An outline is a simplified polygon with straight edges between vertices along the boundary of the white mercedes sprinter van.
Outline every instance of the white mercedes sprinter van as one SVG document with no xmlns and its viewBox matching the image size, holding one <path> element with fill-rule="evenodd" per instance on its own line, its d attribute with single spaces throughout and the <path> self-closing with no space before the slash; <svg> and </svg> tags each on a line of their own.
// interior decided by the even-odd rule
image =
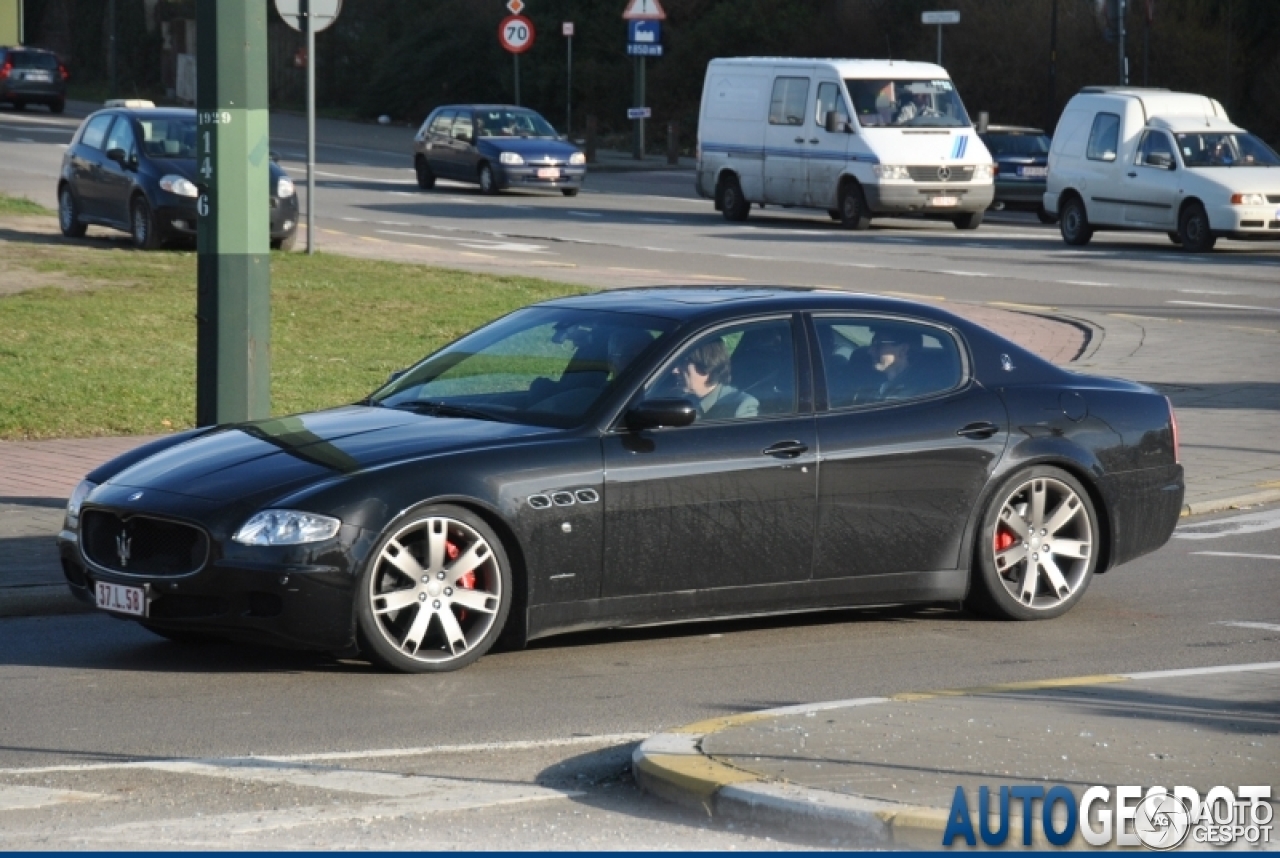
<svg viewBox="0 0 1280 858">
<path fill-rule="evenodd" d="M 1161 231 L 1189 251 L 1209 251 L 1219 237 L 1254 240 L 1280 240 L 1280 157 L 1261 140 L 1230 122 L 1220 102 L 1205 96 L 1142 88 L 1086 87 L 1069 101 L 1057 126 L 1049 157 L 1045 209 L 1060 215 L 1059 225 L 1064 242 L 1077 246 L 1087 244 L 1096 230 L 1108 229 Z"/>
<path fill-rule="evenodd" d="M 961 229 L 976 229 L 993 198 L 994 163 L 976 133 L 947 71 L 935 64 L 897 61 L 766 58 L 712 59 L 706 73 L 698 128 L 697 191 L 733 222 L 747 218 L 752 203 L 823 209 L 849 229 L 866 229 L 874 216 L 913 214 L 951 220 Z"/>
</svg>

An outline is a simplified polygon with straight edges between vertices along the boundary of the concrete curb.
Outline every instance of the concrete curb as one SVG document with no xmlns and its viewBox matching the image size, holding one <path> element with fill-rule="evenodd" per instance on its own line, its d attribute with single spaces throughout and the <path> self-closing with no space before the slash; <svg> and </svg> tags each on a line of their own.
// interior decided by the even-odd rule
<svg viewBox="0 0 1280 858">
<path fill-rule="evenodd" d="M 1219 498 L 1214 498 L 1192 502 L 1184 505 L 1181 516 L 1185 517 L 1233 510 L 1275 502 L 1280 502 L 1280 489 L 1268 489 L 1261 491 Z"/>
<path fill-rule="evenodd" d="M 950 809 L 920 805 L 901 804 L 854 794 L 839 793 L 778 780 L 717 759 L 702 752 L 703 742 L 711 735 L 733 727 L 780 717 L 898 702 L 916 702 L 943 697 L 1032 691 L 1184 676 L 1202 672 L 1269 670 L 1280 667 L 1278 662 L 1212 668 L 1085 676 L 895 695 L 785 707 L 698 722 L 649 737 L 633 751 L 633 777 L 649 793 L 713 817 L 777 826 L 814 838 L 857 838 L 861 847 L 893 846 L 930 850 L 941 849 Z M 1021 838 L 1020 820 L 1011 819 L 1010 838 Z M 1032 844 L 1047 849 L 1047 841 Z"/>
</svg>

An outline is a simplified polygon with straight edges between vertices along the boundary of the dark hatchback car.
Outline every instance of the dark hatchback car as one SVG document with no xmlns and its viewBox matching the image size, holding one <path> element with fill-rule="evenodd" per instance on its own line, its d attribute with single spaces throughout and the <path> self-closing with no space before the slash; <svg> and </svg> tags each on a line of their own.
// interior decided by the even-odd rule
<svg viewBox="0 0 1280 858">
<path fill-rule="evenodd" d="M 539 114 L 526 108 L 498 105 L 450 105 L 437 108 L 425 120 L 414 138 L 414 166 L 419 186 L 424 189 L 433 188 L 438 178 L 478 184 L 483 193 L 493 194 L 508 188 L 558 190 L 567 197 L 579 193 L 586 170 L 586 157 L 579 149 L 567 141 Z"/>
<path fill-rule="evenodd" d="M 150 443 L 93 471 L 73 492 L 58 542 L 66 579 L 77 598 L 173 639 L 228 638 L 323 650 L 359 649 L 375 662 L 407 672 L 446 671 L 472 663 L 504 635 L 506 646 L 574 630 L 874 604 L 960 601 L 991 616 L 1024 620 L 1057 617 L 1079 601 L 1093 576 L 1164 545 L 1177 522 L 1185 489 L 1169 400 L 1138 383 L 1069 373 L 960 316 L 913 302 L 820 289 L 623 289 L 560 299 L 518 310 L 440 349 L 359 403 L 309 414 L 191 430 Z"/>
<path fill-rule="evenodd" d="M 45 50 L 23 47 L 0 47 L 0 102 L 7 102 L 20 111 L 30 104 L 44 104 L 54 113 L 62 113 L 65 109 L 67 70 L 55 53 Z"/>
<path fill-rule="evenodd" d="M 197 132 L 195 110 L 179 108 L 154 108 L 147 102 L 124 102 L 87 116 L 64 153 L 57 190 L 61 231 L 66 237 L 83 237 L 89 224 L 129 231 L 136 247 L 147 249 L 157 248 L 177 239 L 195 239 L 198 214 Z M 270 245 L 277 249 L 290 249 L 295 241 L 298 218 L 298 203 L 294 183 L 275 161 L 269 162 Z"/>
<path fill-rule="evenodd" d="M 1043 197 L 1046 187 L 1051 138 L 1038 128 L 992 125 L 979 135 L 997 166 L 993 207 L 1035 211 L 1042 223 L 1054 223 L 1057 219 L 1043 207 Z"/>
</svg>

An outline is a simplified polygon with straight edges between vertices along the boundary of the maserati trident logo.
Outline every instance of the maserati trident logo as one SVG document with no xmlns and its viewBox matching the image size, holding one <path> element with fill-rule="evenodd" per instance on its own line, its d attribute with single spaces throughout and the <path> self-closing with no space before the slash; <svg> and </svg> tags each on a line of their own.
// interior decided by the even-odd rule
<svg viewBox="0 0 1280 858">
<path fill-rule="evenodd" d="M 945 182 L 950 180 L 952 173 L 950 168 L 946 165 L 939 167 L 937 173 L 938 179 Z"/>
<path fill-rule="evenodd" d="M 116 546 L 121 568 L 127 568 L 128 563 L 131 556 L 131 539 L 127 533 L 122 530 L 116 537 Z"/>
</svg>

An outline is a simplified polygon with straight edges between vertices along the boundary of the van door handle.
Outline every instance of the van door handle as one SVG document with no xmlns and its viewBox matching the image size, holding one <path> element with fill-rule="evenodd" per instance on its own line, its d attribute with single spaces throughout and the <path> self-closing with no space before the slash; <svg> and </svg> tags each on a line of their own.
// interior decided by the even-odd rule
<svg viewBox="0 0 1280 858">
<path fill-rule="evenodd" d="M 802 442 L 796 441 L 782 441 L 774 444 L 764 449 L 763 454 L 779 458 L 794 458 L 804 453 L 808 450 L 808 446 Z"/>
<path fill-rule="evenodd" d="M 1138 173 L 1134 172 L 1128 172 L 1127 175 L 1129 177 L 1136 177 Z"/>
<path fill-rule="evenodd" d="M 794 142 L 799 143 L 803 143 L 805 142 L 804 138 L 800 137 L 794 138 Z"/>
<path fill-rule="evenodd" d="M 969 424 L 958 430 L 956 434 L 959 436 L 979 440 L 989 438 L 999 432 L 999 427 L 993 423 L 984 421 Z"/>
<path fill-rule="evenodd" d="M 812 144 L 817 144 L 820 142 L 818 138 L 811 138 L 808 142 Z"/>
</svg>

